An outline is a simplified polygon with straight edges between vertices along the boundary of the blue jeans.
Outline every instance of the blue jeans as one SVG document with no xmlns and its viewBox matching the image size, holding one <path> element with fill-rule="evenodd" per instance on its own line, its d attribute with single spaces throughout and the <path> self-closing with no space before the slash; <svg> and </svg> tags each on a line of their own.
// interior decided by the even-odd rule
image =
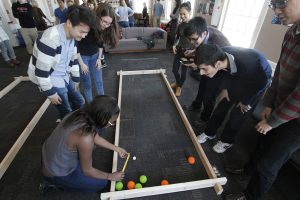
<svg viewBox="0 0 300 200">
<path fill-rule="evenodd" d="M 0 42 L 0 47 L 2 56 L 5 61 L 10 61 L 8 60 L 14 59 L 16 58 L 15 53 L 11 45 L 9 40 L 5 40 L 5 41 Z"/>
<path fill-rule="evenodd" d="M 93 78 L 97 94 L 98 95 L 104 95 L 104 91 L 102 75 L 102 69 L 97 69 L 96 66 L 96 62 L 99 54 L 97 53 L 91 56 L 81 56 L 83 61 L 89 68 L 89 72 L 88 74 L 84 74 L 80 68 L 80 74 L 83 86 L 84 95 L 87 102 L 89 103 L 93 100 L 92 87 L 92 83 L 91 78 Z"/>
<path fill-rule="evenodd" d="M 65 83 L 66 87 L 64 88 L 60 88 L 54 87 L 55 90 L 62 100 L 61 104 L 55 105 L 57 109 L 59 112 L 60 118 L 62 119 L 69 113 L 80 108 L 85 102 L 83 97 L 80 93 L 80 92 L 75 90 L 74 84 L 72 80 L 70 80 L 69 83 Z"/>
<path fill-rule="evenodd" d="M 75 170 L 70 174 L 66 176 L 60 176 L 62 177 L 55 176 L 50 178 L 46 177 L 44 178 L 48 181 L 49 181 L 57 186 L 69 191 L 92 192 L 97 192 L 102 189 L 106 187 L 108 181 L 103 179 L 98 179 L 90 177 L 84 175 L 80 167 L 80 164 L 78 164 Z"/>
<path fill-rule="evenodd" d="M 124 28 L 129 27 L 129 22 L 127 21 L 119 21 L 119 24 L 120 28 Z"/>
</svg>

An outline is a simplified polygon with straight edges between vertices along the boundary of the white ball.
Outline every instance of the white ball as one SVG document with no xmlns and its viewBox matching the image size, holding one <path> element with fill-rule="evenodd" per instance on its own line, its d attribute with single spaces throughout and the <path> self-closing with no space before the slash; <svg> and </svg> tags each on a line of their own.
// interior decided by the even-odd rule
<svg viewBox="0 0 300 200">
<path fill-rule="evenodd" d="M 133 156 L 133 160 L 136 160 L 136 156 Z"/>
</svg>

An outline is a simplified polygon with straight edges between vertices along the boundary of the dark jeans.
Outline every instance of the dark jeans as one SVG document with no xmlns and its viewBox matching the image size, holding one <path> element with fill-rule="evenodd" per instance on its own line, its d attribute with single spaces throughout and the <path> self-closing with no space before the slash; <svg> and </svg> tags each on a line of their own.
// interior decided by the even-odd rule
<svg viewBox="0 0 300 200">
<path fill-rule="evenodd" d="M 60 97 L 62 101 L 62 103 L 57 105 L 55 105 L 57 109 L 59 112 L 60 118 L 62 119 L 69 113 L 81 107 L 85 102 L 83 97 L 80 93 L 80 92 L 75 90 L 74 84 L 72 80 L 70 80 L 69 83 L 70 84 L 66 83 L 65 88 L 58 88 L 54 87 L 57 93 Z"/>
<path fill-rule="evenodd" d="M 176 80 L 176 84 L 181 87 L 182 87 L 186 79 L 187 67 L 181 64 L 180 62 L 180 58 L 179 54 L 175 54 L 173 63 L 173 67 L 172 71 L 174 75 Z M 181 74 L 179 74 L 179 68 L 181 68 Z"/>
<path fill-rule="evenodd" d="M 200 119 L 204 121 L 208 121 L 210 117 L 213 110 L 215 104 L 215 100 L 220 91 L 220 86 L 222 85 L 222 81 L 225 75 L 227 76 L 226 72 L 219 72 L 212 78 L 210 78 L 206 76 L 201 76 L 201 79 L 199 83 L 198 92 L 195 100 L 193 101 L 192 106 L 200 109 L 203 103 L 203 110 L 201 114 Z"/>
<path fill-rule="evenodd" d="M 172 19 L 170 25 L 170 41 L 171 45 L 173 45 L 175 41 L 176 32 L 178 24 L 178 19 Z"/>
<path fill-rule="evenodd" d="M 263 194 L 267 192 L 270 188 L 275 180 L 280 169 L 284 165 L 294 152 L 300 148 L 300 124 L 297 120 L 293 120 L 273 129 L 265 135 L 260 135 L 257 147 L 252 156 L 249 162 L 245 168 L 247 172 L 251 174 L 251 178 L 249 184 L 244 192 L 247 197 L 247 200 L 257 200 L 261 198 Z"/>
<path fill-rule="evenodd" d="M 45 181 L 46 180 L 58 186 L 59 187 L 69 191 L 91 192 L 97 192 L 104 188 L 107 184 L 107 180 L 94 178 L 84 175 L 80 167 L 80 164 L 78 164 L 77 168 L 70 174 L 66 176 L 59 177 L 57 176 L 49 178 L 50 177 L 45 177 Z"/>
<path fill-rule="evenodd" d="M 129 27 L 129 22 L 127 21 L 119 21 L 119 24 L 120 28 L 124 28 Z"/>
</svg>

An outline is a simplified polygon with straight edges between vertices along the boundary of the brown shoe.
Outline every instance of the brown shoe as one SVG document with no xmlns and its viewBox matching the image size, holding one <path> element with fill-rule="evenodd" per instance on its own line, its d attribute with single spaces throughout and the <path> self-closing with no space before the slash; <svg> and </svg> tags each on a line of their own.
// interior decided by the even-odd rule
<svg viewBox="0 0 300 200">
<path fill-rule="evenodd" d="M 176 90 L 175 94 L 178 98 L 181 94 L 181 89 L 182 91 L 181 87 L 178 86 L 177 88 L 176 86 Z"/>
<path fill-rule="evenodd" d="M 172 89 L 175 89 L 179 86 L 175 83 L 173 83 L 170 85 Z"/>
<path fill-rule="evenodd" d="M 22 63 L 20 61 L 16 59 L 12 59 L 11 62 L 16 65 L 18 65 Z"/>
<path fill-rule="evenodd" d="M 13 62 L 11 61 L 13 60 L 9 60 L 8 62 L 7 60 L 7 63 L 10 67 L 14 67 L 15 66 Z"/>
</svg>

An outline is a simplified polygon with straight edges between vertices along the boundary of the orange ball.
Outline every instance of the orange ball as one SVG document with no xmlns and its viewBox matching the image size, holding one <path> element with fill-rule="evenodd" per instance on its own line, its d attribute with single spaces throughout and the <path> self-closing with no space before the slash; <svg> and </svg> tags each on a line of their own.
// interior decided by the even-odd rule
<svg viewBox="0 0 300 200">
<path fill-rule="evenodd" d="M 189 156 L 187 161 L 189 161 L 187 162 L 191 165 L 195 164 L 195 160 L 196 162 L 195 157 L 191 156 Z"/>
<path fill-rule="evenodd" d="M 170 183 L 165 179 L 161 181 L 161 185 L 168 185 Z"/>
<path fill-rule="evenodd" d="M 128 181 L 127 186 L 128 189 L 130 190 L 135 188 L 135 182 L 133 181 Z"/>
</svg>

